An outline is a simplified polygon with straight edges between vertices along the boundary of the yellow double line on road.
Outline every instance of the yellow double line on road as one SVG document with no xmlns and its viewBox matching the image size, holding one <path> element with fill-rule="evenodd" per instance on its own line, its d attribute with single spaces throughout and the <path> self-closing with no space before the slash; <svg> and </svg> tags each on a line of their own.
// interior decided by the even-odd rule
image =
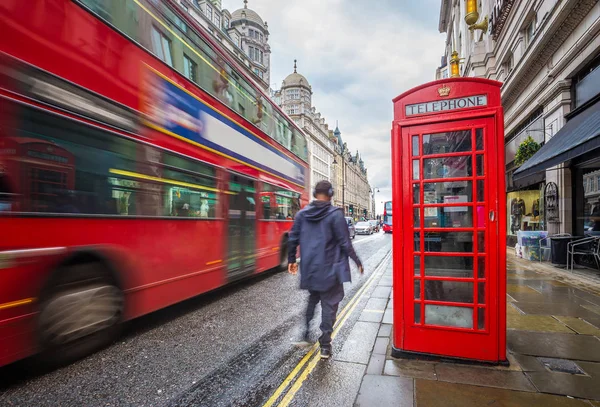
<svg viewBox="0 0 600 407">
<path fill-rule="evenodd" d="M 295 395 L 300 389 L 307 377 L 314 369 L 320 359 L 320 355 L 316 352 L 319 347 L 316 342 L 287 377 L 263 406 L 264 407 L 272 407 L 286 390 L 298 375 L 300 375 L 278 405 L 278 407 L 286 407 L 293 399 Z M 391 250 L 384 258 L 377 268 L 338 315 L 338 320 L 332 334 L 332 339 L 336 337 L 338 332 L 343 326 L 358 304 L 363 295 L 374 282 L 381 270 L 385 268 L 391 256 Z M 308 362 L 306 369 L 302 370 Z"/>
</svg>

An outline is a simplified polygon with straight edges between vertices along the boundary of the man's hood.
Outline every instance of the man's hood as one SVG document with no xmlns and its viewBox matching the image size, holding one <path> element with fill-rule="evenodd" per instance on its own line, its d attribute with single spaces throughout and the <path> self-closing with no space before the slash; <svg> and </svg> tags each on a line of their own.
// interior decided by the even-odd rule
<svg viewBox="0 0 600 407">
<path fill-rule="evenodd" d="M 328 214 L 331 207 L 331 203 L 327 201 L 323 201 L 315 200 L 306 207 L 304 211 L 304 216 L 308 221 L 315 222 L 319 221 L 325 218 Z"/>
</svg>

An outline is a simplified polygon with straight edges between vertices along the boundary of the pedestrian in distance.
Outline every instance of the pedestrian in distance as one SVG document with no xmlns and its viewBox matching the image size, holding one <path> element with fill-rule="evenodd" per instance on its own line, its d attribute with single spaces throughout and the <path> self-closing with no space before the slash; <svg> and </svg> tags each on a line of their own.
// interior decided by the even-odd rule
<svg viewBox="0 0 600 407">
<path fill-rule="evenodd" d="M 352 246 L 345 217 L 341 208 L 332 206 L 333 189 L 331 183 L 325 180 L 317 183 L 313 192 L 315 200 L 297 214 L 288 241 L 288 272 L 293 275 L 298 274 L 298 265 L 296 261 L 297 248 L 300 246 L 302 262 L 300 273 L 300 288 L 309 292 L 308 304 L 306 310 L 306 317 L 302 340 L 298 344 L 309 345 L 309 325 L 314 316 L 316 306 L 320 301 L 322 310 L 322 319 L 320 327 L 322 333 L 319 338 L 321 358 L 326 359 L 330 358 L 333 327 L 335 323 L 339 304 L 344 296 L 343 283 L 351 281 L 349 257 L 355 262 L 361 275 L 364 271 L 363 266 Z"/>
</svg>

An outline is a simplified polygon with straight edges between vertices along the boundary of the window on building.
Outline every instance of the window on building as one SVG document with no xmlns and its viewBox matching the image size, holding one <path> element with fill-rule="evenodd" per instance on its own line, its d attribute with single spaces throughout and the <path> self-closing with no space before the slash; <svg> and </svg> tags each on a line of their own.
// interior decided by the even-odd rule
<svg viewBox="0 0 600 407">
<path fill-rule="evenodd" d="M 205 4 L 205 13 L 208 18 L 208 19 L 212 21 L 212 17 L 213 13 L 212 7 L 208 4 Z"/>
<path fill-rule="evenodd" d="M 263 64 L 263 51 L 259 51 L 260 55 L 260 63 Z"/>
<path fill-rule="evenodd" d="M 198 77 L 197 76 L 197 71 L 198 67 L 197 65 L 191 58 L 184 54 L 184 75 L 189 79 L 194 82 L 197 82 Z"/>
<path fill-rule="evenodd" d="M 526 44 L 527 48 L 530 45 L 534 38 L 536 31 L 536 21 L 537 23 L 535 16 L 534 17 L 528 24 L 525 31 L 525 36 Z"/>
<path fill-rule="evenodd" d="M 225 17 L 224 18 L 223 23 L 225 28 L 229 28 L 230 22 L 229 18 Z"/>
<path fill-rule="evenodd" d="M 171 51 L 171 41 L 160 31 L 153 26 L 152 25 L 151 35 L 153 51 L 158 58 L 162 60 L 169 65 L 173 66 L 172 56 Z"/>
<path fill-rule="evenodd" d="M 262 36 L 264 35 L 259 33 L 259 41 L 262 42 L 263 42 L 264 37 Z"/>
<path fill-rule="evenodd" d="M 220 27 L 221 20 L 219 15 L 216 13 L 214 13 L 213 22 L 217 27 Z"/>
</svg>

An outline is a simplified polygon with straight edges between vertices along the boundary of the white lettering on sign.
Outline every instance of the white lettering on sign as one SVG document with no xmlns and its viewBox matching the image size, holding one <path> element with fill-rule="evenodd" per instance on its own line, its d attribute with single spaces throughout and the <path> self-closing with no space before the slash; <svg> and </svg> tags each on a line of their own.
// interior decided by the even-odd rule
<svg viewBox="0 0 600 407">
<path fill-rule="evenodd" d="M 405 108 L 405 112 L 406 116 L 417 115 L 422 114 L 439 112 L 460 109 L 478 107 L 487 106 L 487 95 L 478 95 L 476 96 L 471 96 L 460 98 L 442 100 L 408 105 Z"/>
</svg>

